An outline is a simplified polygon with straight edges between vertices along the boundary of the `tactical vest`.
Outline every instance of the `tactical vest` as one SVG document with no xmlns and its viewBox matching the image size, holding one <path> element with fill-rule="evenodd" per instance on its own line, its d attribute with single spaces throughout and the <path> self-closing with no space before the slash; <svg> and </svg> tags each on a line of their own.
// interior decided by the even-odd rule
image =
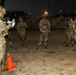
<svg viewBox="0 0 76 75">
<path fill-rule="evenodd" d="M 48 24 L 42 24 L 41 27 L 43 30 L 47 30 L 48 28 Z"/>
</svg>

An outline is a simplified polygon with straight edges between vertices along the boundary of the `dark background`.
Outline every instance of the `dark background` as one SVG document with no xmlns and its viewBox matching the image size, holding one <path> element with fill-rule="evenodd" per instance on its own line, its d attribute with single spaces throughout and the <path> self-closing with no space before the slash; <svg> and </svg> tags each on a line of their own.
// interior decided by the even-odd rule
<svg viewBox="0 0 76 75">
<path fill-rule="evenodd" d="M 76 9 L 76 0 L 6 0 L 5 2 L 5 6 L 7 10 L 19 10 L 24 11 L 29 13 L 29 12 L 33 14 L 43 13 L 46 9 L 46 12 L 48 10 L 51 12 L 49 13 L 56 14 L 60 13 L 60 10 L 62 10 L 62 13 L 75 13 Z"/>
</svg>

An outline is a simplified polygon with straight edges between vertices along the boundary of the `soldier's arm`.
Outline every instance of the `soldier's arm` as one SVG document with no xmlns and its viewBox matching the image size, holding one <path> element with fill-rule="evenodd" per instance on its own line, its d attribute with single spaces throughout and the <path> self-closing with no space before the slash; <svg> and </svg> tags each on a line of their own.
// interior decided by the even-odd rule
<svg viewBox="0 0 76 75">
<path fill-rule="evenodd" d="M 3 24 L 1 28 L 1 35 L 5 36 L 8 35 L 8 31 L 11 27 L 11 24 L 7 26 L 4 24 Z"/>
<path fill-rule="evenodd" d="M 76 28 L 75 30 L 75 24 L 74 25 L 73 23 L 72 28 L 75 33 Z"/>
<path fill-rule="evenodd" d="M 24 23 L 25 28 L 28 28 L 27 23 Z"/>
<path fill-rule="evenodd" d="M 39 22 L 39 27 L 40 31 L 42 31 L 41 24 L 42 26 L 42 21 Z"/>
<path fill-rule="evenodd" d="M 51 24 L 49 20 L 48 22 L 48 27 L 50 33 Z"/>
<path fill-rule="evenodd" d="M 11 23 L 6 26 L 8 30 L 12 27 L 12 24 Z"/>
</svg>

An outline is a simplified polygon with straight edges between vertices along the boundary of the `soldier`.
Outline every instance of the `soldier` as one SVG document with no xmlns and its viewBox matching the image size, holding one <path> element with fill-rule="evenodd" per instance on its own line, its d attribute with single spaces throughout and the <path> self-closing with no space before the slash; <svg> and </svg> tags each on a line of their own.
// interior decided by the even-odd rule
<svg viewBox="0 0 76 75">
<path fill-rule="evenodd" d="M 65 47 L 69 46 L 71 44 L 73 47 L 74 45 L 74 22 L 72 18 L 68 18 L 68 22 L 66 28 L 66 33 L 67 41 Z"/>
<path fill-rule="evenodd" d="M 24 22 L 22 17 L 19 17 L 18 21 L 19 19 L 19 23 L 17 25 L 17 31 L 22 42 L 21 45 L 22 46 L 27 45 L 24 43 L 28 42 L 26 40 L 26 32 L 27 24 Z"/>
<path fill-rule="evenodd" d="M 40 36 L 39 42 L 38 45 L 39 47 L 42 43 L 43 42 L 45 46 L 46 49 L 47 47 L 47 43 L 50 31 L 50 26 L 51 28 L 50 22 L 47 18 L 47 14 L 43 14 L 42 18 L 39 23 Z"/>
<path fill-rule="evenodd" d="M 76 17 L 74 17 L 74 41 L 76 45 Z"/>
<path fill-rule="evenodd" d="M 6 43 L 5 36 L 8 35 L 8 31 L 12 26 L 12 24 L 10 22 L 8 26 L 6 26 L 4 22 L 1 20 L 4 16 L 6 13 L 6 12 L 5 8 L 1 7 L 0 8 L 0 70 L 3 70 L 4 68 L 6 55 Z"/>
</svg>

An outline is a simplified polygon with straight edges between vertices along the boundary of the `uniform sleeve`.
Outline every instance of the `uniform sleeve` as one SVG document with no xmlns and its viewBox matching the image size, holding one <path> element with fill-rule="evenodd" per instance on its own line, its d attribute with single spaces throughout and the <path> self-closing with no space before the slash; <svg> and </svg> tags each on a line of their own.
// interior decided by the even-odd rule
<svg viewBox="0 0 76 75">
<path fill-rule="evenodd" d="M 6 26 L 8 30 L 12 27 L 12 24 L 11 23 Z"/>
<path fill-rule="evenodd" d="M 11 27 L 11 25 L 6 26 L 6 24 L 2 23 L 0 23 L 1 24 L 0 27 L 0 34 L 4 36 L 8 35 L 8 31 Z"/>
<path fill-rule="evenodd" d="M 40 31 L 42 31 L 42 27 L 41 29 L 42 23 L 42 19 L 39 23 L 39 27 Z"/>
<path fill-rule="evenodd" d="M 50 33 L 51 24 L 49 20 L 48 21 L 48 29 Z"/>
</svg>

